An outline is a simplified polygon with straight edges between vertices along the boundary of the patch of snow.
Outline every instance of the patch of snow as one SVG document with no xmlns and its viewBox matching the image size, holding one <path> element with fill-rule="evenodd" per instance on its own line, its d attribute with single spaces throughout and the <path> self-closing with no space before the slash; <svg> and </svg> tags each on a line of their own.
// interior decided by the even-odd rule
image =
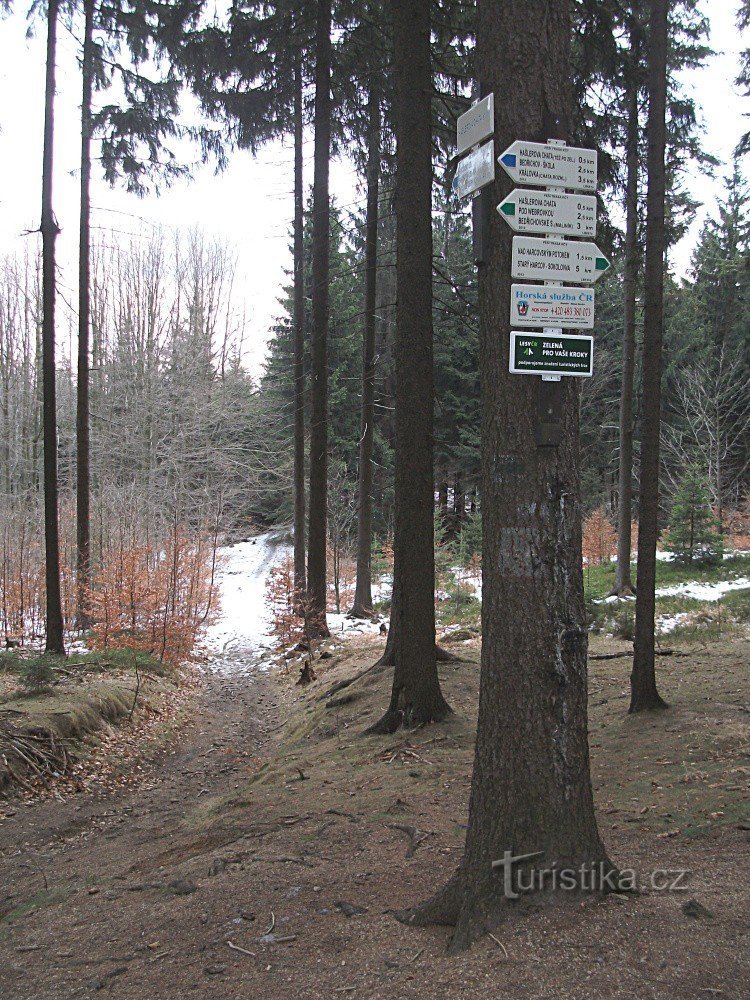
<svg viewBox="0 0 750 1000">
<path fill-rule="evenodd" d="M 327 612 L 327 618 L 328 628 L 333 638 L 339 637 L 343 635 L 355 633 L 364 634 L 378 634 L 380 631 L 381 621 L 374 622 L 370 619 L 350 618 L 347 613 L 343 613 Z"/>
<path fill-rule="evenodd" d="M 273 648 L 275 641 L 271 628 L 271 620 L 266 601 L 266 586 L 271 570 L 282 562 L 292 551 L 287 532 L 279 529 L 270 531 L 234 545 L 220 548 L 221 561 L 216 578 L 221 604 L 218 620 L 207 630 L 203 645 L 209 652 L 220 655 L 212 658 L 215 667 L 232 671 L 256 658 L 263 652 Z"/>
<path fill-rule="evenodd" d="M 629 595 L 621 597 L 617 595 L 610 595 L 601 599 L 594 599 L 592 603 L 599 604 L 617 604 L 621 602 L 634 602 L 636 598 L 634 595 Z"/>
<path fill-rule="evenodd" d="M 690 615 L 686 612 L 675 614 L 671 616 L 661 616 L 657 619 L 656 626 L 656 631 L 661 634 L 667 634 L 673 631 L 676 627 L 684 622 Z"/>
<path fill-rule="evenodd" d="M 713 583 L 689 582 L 669 587 L 659 588 L 655 591 L 657 597 L 682 596 L 702 601 L 716 601 L 731 591 L 750 587 L 750 578 L 744 577 L 738 579 Z"/>
</svg>

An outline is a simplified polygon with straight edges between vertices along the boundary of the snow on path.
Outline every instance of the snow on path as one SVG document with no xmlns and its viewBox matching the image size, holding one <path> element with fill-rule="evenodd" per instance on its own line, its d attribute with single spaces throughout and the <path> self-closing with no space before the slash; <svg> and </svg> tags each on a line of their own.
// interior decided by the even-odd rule
<svg viewBox="0 0 750 1000">
<path fill-rule="evenodd" d="M 266 587 L 271 571 L 293 552 L 288 529 L 275 529 L 234 545 L 219 548 L 221 563 L 216 576 L 221 602 L 218 620 L 208 629 L 202 645 L 211 656 L 210 669 L 221 672 L 252 673 L 261 666 L 258 662 L 263 657 L 262 668 L 266 669 L 283 658 L 283 652 L 277 649 L 277 640 L 272 631 L 271 617 L 266 601 Z M 333 638 L 365 632 L 379 633 L 379 622 L 349 618 L 345 613 L 338 614 L 329 612 L 327 616 L 329 629 Z"/>
<path fill-rule="evenodd" d="M 246 663 L 252 658 L 273 647 L 274 643 L 269 612 L 265 598 L 266 586 L 270 573 L 292 550 L 287 530 L 272 530 L 256 537 L 219 550 L 221 561 L 216 580 L 220 592 L 221 606 L 218 620 L 209 627 L 203 644 L 210 653 L 222 655 L 223 659 L 217 659 L 215 666 L 233 670 L 240 657 Z"/>
</svg>

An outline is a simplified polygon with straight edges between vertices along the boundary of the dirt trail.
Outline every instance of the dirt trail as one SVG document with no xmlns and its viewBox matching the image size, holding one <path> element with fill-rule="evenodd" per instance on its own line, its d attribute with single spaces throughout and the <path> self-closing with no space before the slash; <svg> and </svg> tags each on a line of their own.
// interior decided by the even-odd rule
<svg viewBox="0 0 750 1000">
<path fill-rule="evenodd" d="M 613 860 L 637 872 L 643 892 L 629 897 L 575 894 L 530 900 L 466 953 L 447 956 L 448 928 L 405 928 L 393 913 L 423 899 L 452 875 L 463 852 L 478 692 L 478 639 L 460 643 L 461 663 L 441 665 L 441 683 L 456 714 L 439 726 L 382 738 L 362 735 L 388 702 L 389 674 L 368 672 L 337 701 L 320 696 L 335 683 L 360 674 L 383 651 L 380 637 L 365 636 L 338 645 L 330 658 L 317 661 L 318 681 L 306 688 L 295 687 L 296 665 L 274 675 L 256 674 L 250 651 L 225 653 L 191 705 L 192 719 L 152 761 L 136 789 L 23 806 L 0 827 L 0 997 L 23 1000 L 102 995 L 120 1000 L 184 1000 L 185 996 L 225 1000 L 333 1000 L 337 995 L 396 1000 L 472 1000 L 479 997 L 552 1000 L 745 998 L 750 980 L 747 873 L 750 861 L 750 818 L 748 814 L 747 639 L 731 639 L 660 662 L 660 686 L 673 708 L 656 718 L 627 716 L 628 659 L 591 660 L 591 764 L 600 826 Z M 687 871 L 687 885 L 673 893 L 649 886 L 648 873 Z M 621 644 L 600 638 L 594 648 L 599 654 L 624 651 Z"/>
<path fill-rule="evenodd" d="M 194 707 L 194 715 L 144 769 L 144 780 L 133 788 L 114 793 L 73 795 L 64 802 L 51 800 L 28 806 L 18 803 L 15 814 L 0 824 L 0 916 L 7 917 L 0 926 L 0 995 L 11 998 L 62 997 L 99 990 L 134 966 L 161 961 L 174 946 L 174 937 L 195 883 L 179 877 L 178 864 L 214 846 L 194 826 L 196 804 L 233 791 L 245 757 L 261 755 L 275 719 L 277 687 L 261 672 L 249 673 L 210 673 Z M 217 847 L 232 835 L 223 829 Z M 170 995 L 167 983 L 159 995 Z"/>
</svg>

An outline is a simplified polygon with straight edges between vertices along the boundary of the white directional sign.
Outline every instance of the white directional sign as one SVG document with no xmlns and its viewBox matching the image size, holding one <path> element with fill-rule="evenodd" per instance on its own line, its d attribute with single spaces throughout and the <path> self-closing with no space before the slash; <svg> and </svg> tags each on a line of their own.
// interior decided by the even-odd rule
<svg viewBox="0 0 750 1000">
<path fill-rule="evenodd" d="M 459 161 L 453 183 L 453 189 L 459 198 L 467 197 L 493 181 L 495 176 L 494 142 L 491 141 L 469 153 L 466 157 Z"/>
<path fill-rule="evenodd" d="M 563 329 L 591 329 L 594 325 L 595 294 L 593 289 L 589 288 L 519 284 L 513 283 L 511 287 L 510 323 L 521 328 L 548 327 Z"/>
<path fill-rule="evenodd" d="M 539 187 L 557 187 L 588 191 L 595 191 L 597 182 L 597 150 L 541 143 L 527 142 L 517 140 L 498 157 L 498 161 L 514 182 Z"/>
<path fill-rule="evenodd" d="M 476 103 L 465 113 L 457 119 L 457 151 L 459 155 L 493 134 L 494 130 L 494 95 L 490 94 Z"/>
<path fill-rule="evenodd" d="M 535 237 L 514 236 L 512 243 L 511 276 L 516 278 L 546 281 L 566 281 L 593 284 L 611 267 L 610 262 L 594 243 L 547 239 Z"/>
<path fill-rule="evenodd" d="M 531 232 L 590 237 L 596 236 L 596 215 L 597 205 L 596 196 L 516 189 L 497 206 L 498 211 L 515 232 Z"/>
</svg>

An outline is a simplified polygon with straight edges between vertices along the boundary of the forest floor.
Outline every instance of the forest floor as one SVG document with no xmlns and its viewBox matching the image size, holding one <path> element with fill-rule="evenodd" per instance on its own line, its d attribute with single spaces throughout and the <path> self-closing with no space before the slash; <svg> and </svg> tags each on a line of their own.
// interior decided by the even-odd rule
<svg viewBox="0 0 750 1000">
<path fill-rule="evenodd" d="M 179 721 L 145 746 L 138 777 L 127 788 L 108 781 L 90 783 L 85 791 L 26 804 L 21 798 L 0 808 L 0 995 L 11 998 L 63 998 L 99 992 L 115 997 L 325 998 L 353 996 L 393 998 L 520 997 L 747 997 L 750 980 L 750 781 L 750 697 L 747 668 L 750 643 L 746 633 L 680 646 L 685 655 L 659 658 L 659 687 L 673 707 L 657 716 L 627 716 L 629 657 L 590 661 L 592 769 L 600 828 L 612 859 L 644 876 L 658 869 L 688 869 L 683 891 L 646 890 L 635 896 L 571 896 L 558 905 L 515 914 L 463 956 L 447 957 L 448 928 L 406 929 L 391 913 L 425 898 L 453 872 L 463 850 L 478 689 L 478 638 L 453 642 L 464 662 L 440 666 L 443 688 L 456 713 L 444 724 L 384 738 L 360 735 L 387 704 L 389 674 L 372 672 L 343 691 L 336 706 L 322 696 L 338 681 L 353 676 L 378 657 L 382 639 L 365 635 L 331 647 L 332 658 L 317 661 L 318 680 L 305 689 L 294 686 L 297 670 L 262 672 L 248 663 L 231 672 L 209 669 Z M 590 653 L 627 652 L 628 643 L 595 635 Z M 692 916 L 682 908 L 693 899 L 705 909 Z M 108 750 L 116 770 L 119 749 Z"/>
</svg>

